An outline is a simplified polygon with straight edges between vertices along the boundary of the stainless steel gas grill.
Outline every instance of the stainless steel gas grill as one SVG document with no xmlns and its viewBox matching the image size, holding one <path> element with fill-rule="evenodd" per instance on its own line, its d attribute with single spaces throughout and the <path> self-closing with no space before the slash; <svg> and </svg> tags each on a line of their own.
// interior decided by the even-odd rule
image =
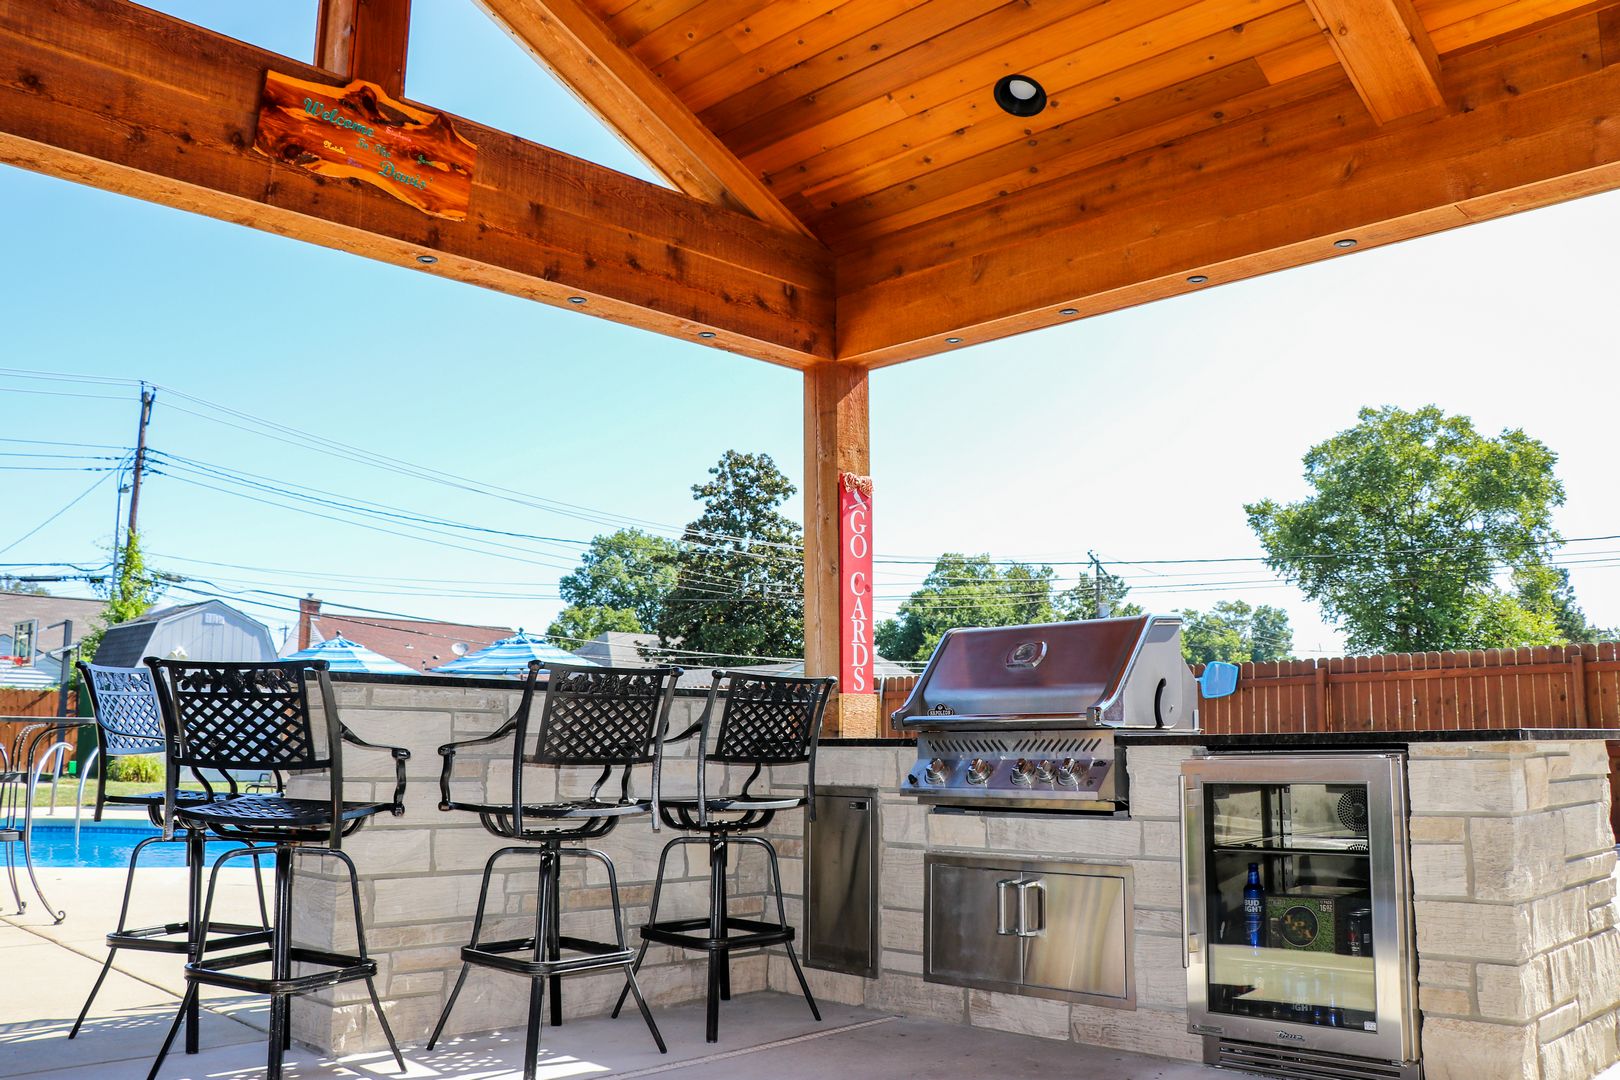
<svg viewBox="0 0 1620 1080">
<path fill-rule="evenodd" d="M 1128 782 L 1112 736 L 1113 727 L 1195 728 L 1196 687 L 1180 649 L 1181 620 L 1177 617 L 1142 616 L 1089 621 L 947 631 L 906 703 L 891 719 L 897 729 L 917 732 L 919 755 L 902 788 L 925 803 L 983 809 L 1026 809 L 1112 812 L 1126 808 Z"/>
</svg>

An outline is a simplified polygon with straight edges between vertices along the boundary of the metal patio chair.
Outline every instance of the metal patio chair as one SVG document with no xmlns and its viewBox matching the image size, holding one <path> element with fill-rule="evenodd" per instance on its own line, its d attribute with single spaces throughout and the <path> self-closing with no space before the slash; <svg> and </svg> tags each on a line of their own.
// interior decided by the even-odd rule
<svg viewBox="0 0 1620 1080">
<path fill-rule="evenodd" d="M 355 735 L 340 720 L 326 662 L 213 663 L 149 659 L 168 739 L 169 771 L 165 788 L 165 820 L 228 840 L 268 845 L 274 853 L 274 914 L 266 948 L 212 955 L 195 935 L 185 970 L 187 991 L 148 1077 L 154 1080 L 187 1013 L 205 984 L 271 996 L 267 1080 L 280 1080 L 284 1050 L 290 1046 L 290 997 L 363 979 L 385 1036 L 402 1073 L 406 1069 L 374 987 L 377 963 L 367 955 L 357 873 L 341 842 L 378 813 L 402 814 L 408 749 L 375 745 Z M 347 870 L 353 900 L 357 946 L 353 956 L 293 945 L 294 856 L 336 859 Z M 179 805 L 176 775 L 179 768 L 217 770 L 325 770 L 329 775 L 330 795 L 324 800 L 253 794 Z M 397 781 L 391 803 L 343 801 L 343 745 L 391 753 Z M 199 924 L 209 925 L 220 871 L 230 860 L 262 854 L 262 849 L 236 848 L 214 859 Z M 269 963 L 269 976 L 248 975 L 236 969 Z M 320 719 L 311 708 L 309 682 L 318 686 Z"/>
<path fill-rule="evenodd" d="M 14 737 L 9 751 L 0 743 L 0 846 L 4 847 L 8 879 L 20 915 L 26 911 L 16 872 L 16 848 L 20 847 L 27 874 L 41 903 L 56 924 L 62 923 L 67 913 L 51 906 L 39 883 L 32 856 L 33 812 L 34 793 L 47 766 L 54 760 L 58 769 L 72 745 L 55 737 L 55 721 L 22 725 Z"/>
<path fill-rule="evenodd" d="M 696 795 L 660 799 L 662 821 L 685 834 L 668 841 L 661 854 L 647 924 L 641 928 L 642 943 L 633 966 L 638 970 L 653 942 L 708 953 L 706 1041 L 717 1042 L 719 1002 L 730 998 L 730 953 L 782 944 L 815 1020 L 822 1018 L 792 945 L 796 930 L 787 920 L 776 850 L 768 839 L 748 834 L 766 828 L 777 813 L 806 806 L 813 821 L 815 789 L 814 761 L 822 719 L 836 679 L 776 676 L 718 670 L 699 723 L 667 740 L 672 743 L 700 736 Z M 709 850 L 710 908 L 708 916 L 660 921 L 657 914 L 669 854 L 684 844 L 706 844 Z M 766 852 L 773 880 L 778 917 L 776 922 L 732 916 L 727 911 L 728 848 L 741 844 L 756 845 Z M 754 795 L 749 792 L 765 766 L 797 765 L 807 765 L 807 795 Z M 708 764 L 749 766 L 753 768 L 736 796 L 709 796 L 705 776 Z M 723 682 L 728 684 L 717 736 L 710 750 L 711 723 Z M 625 1001 L 622 993 L 611 1015 L 617 1016 Z"/>
<path fill-rule="evenodd" d="M 137 842 L 130 856 L 118 922 L 106 938 L 109 953 L 67 1037 L 75 1039 L 120 949 L 186 955 L 192 950 L 192 927 L 200 925 L 206 830 L 177 823 L 164 813 L 166 790 L 134 794 L 107 794 L 106 779 L 109 763 L 120 757 L 167 753 L 167 743 L 151 671 L 145 668 L 124 668 L 80 662 L 76 665 L 91 703 L 98 744 L 91 757 L 100 760 L 93 820 L 101 822 L 107 804 L 144 808 L 151 823 L 164 832 Z M 147 848 L 163 844 L 183 844 L 188 875 L 187 906 L 184 920 L 133 929 L 126 926 L 138 861 Z M 217 922 L 208 924 L 202 933 L 204 951 L 243 947 L 269 940 L 269 922 L 258 858 L 253 859 L 260 916 L 259 924 Z M 190 773 L 203 790 L 176 790 L 175 806 L 190 806 L 238 794 L 235 782 L 227 773 L 224 791 L 217 791 L 200 771 Z M 187 1017 L 187 1053 L 196 1053 L 198 1013 L 194 1003 Z"/>
<path fill-rule="evenodd" d="M 477 813 L 485 829 L 498 837 L 525 842 L 496 850 L 487 861 L 470 943 L 462 949 L 462 969 L 427 1046 L 431 1051 L 441 1035 L 472 966 L 488 967 L 526 977 L 530 982 L 524 1080 L 535 1078 L 545 983 L 549 981 L 551 1024 L 562 1024 L 561 978 L 618 968 L 625 974 L 625 993 L 633 994 L 661 1054 L 667 1046 L 640 992 L 632 965 L 633 951 L 626 943 L 614 864 L 606 853 L 588 846 L 565 847 L 606 837 L 623 819 L 652 813 L 658 802 L 656 760 L 681 669 L 551 666 L 539 727 L 530 750 L 530 722 L 539 662 L 530 663 L 519 706 L 507 723 L 490 735 L 442 746 L 441 810 Z M 595 859 L 605 867 L 613 906 L 615 942 L 600 942 L 560 934 L 560 876 L 563 857 Z M 481 938 L 492 874 L 499 859 L 515 855 L 538 855 L 539 875 L 533 935 L 523 938 L 488 942 Z M 450 784 L 457 751 L 513 739 L 511 798 L 501 802 L 464 802 L 453 799 Z M 602 768 L 587 798 L 538 804 L 524 800 L 524 773 L 527 766 Z M 651 800 L 632 798 L 630 778 L 635 765 L 654 763 Z M 616 769 L 621 775 L 615 798 L 609 785 Z"/>
</svg>

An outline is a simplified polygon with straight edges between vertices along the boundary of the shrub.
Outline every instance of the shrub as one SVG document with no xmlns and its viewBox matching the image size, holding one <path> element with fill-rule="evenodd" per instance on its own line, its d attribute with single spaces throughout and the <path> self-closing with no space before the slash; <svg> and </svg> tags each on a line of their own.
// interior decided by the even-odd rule
<svg viewBox="0 0 1620 1080">
<path fill-rule="evenodd" d="M 141 783 L 153 783 L 162 782 L 164 775 L 164 766 L 161 756 L 155 754 L 123 756 L 111 759 L 107 766 L 106 775 L 108 780 Z"/>
</svg>

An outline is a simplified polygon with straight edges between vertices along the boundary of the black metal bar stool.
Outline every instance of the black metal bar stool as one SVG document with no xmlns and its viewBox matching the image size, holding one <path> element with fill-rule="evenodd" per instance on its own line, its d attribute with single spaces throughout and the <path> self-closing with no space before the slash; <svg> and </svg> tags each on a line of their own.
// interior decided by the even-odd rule
<svg viewBox="0 0 1620 1080">
<path fill-rule="evenodd" d="M 210 663 L 149 659 L 169 744 L 170 767 L 165 790 L 165 817 L 181 827 L 207 831 L 223 839 L 270 845 L 274 854 L 274 913 L 268 947 L 212 957 L 199 936 L 192 937 L 185 997 L 148 1077 L 154 1080 L 185 1016 L 206 984 L 271 996 L 267 1079 L 281 1078 L 283 1053 L 290 1044 L 291 997 L 362 979 L 401 1072 L 406 1069 L 375 989 L 376 962 L 367 956 L 357 876 L 353 861 L 341 850 L 342 840 L 379 812 L 402 813 L 409 750 L 372 744 L 353 734 L 339 719 L 326 662 Z M 354 956 L 297 946 L 291 940 L 295 855 L 337 859 L 347 871 L 353 898 L 357 947 Z M 326 770 L 330 783 L 330 799 L 299 799 L 257 794 L 178 806 L 177 768 L 256 771 Z M 397 782 L 392 803 L 345 802 L 342 797 L 344 744 L 392 754 Z M 231 860 L 255 856 L 256 848 L 230 849 L 214 861 L 198 925 L 209 925 L 220 870 Z M 318 727 L 308 698 L 311 676 L 318 687 L 323 718 Z M 268 976 L 246 974 L 237 969 L 269 964 Z M 313 969 L 294 975 L 293 964 Z"/>
<path fill-rule="evenodd" d="M 730 998 L 730 953 L 782 944 L 815 1020 L 822 1018 L 792 946 L 795 930 L 787 921 L 776 851 L 768 839 L 745 834 L 765 828 L 777 813 L 806 805 L 813 820 L 815 787 L 814 760 L 822 718 L 836 679 L 775 676 L 718 670 L 700 721 L 667 741 L 675 742 L 700 735 L 696 796 L 660 799 L 663 822 L 687 834 L 668 841 L 661 854 L 647 925 L 641 928 L 642 943 L 634 964 L 638 970 L 652 942 L 708 953 L 706 1041 L 717 1042 L 719 1002 Z M 678 845 L 706 844 L 709 850 L 710 910 L 706 917 L 659 921 L 657 912 L 669 855 Z M 766 852 L 774 886 L 778 918 L 776 922 L 730 916 L 727 909 L 728 849 L 737 844 L 757 845 Z M 749 792 L 765 765 L 807 764 L 808 788 L 805 796 L 758 796 Z M 705 767 L 709 764 L 753 766 L 738 795 L 709 797 Z M 711 721 L 723 682 L 729 682 L 716 740 L 710 750 Z M 612 1015 L 617 1016 L 625 1001 L 622 993 Z"/>
<path fill-rule="evenodd" d="M 204 829 L 181 826 L 164 816 L 165 791 L 119 795 L 106 793 L 106 768 L 114 757 L 166 753 L 167 745 L 151 673 L 148 669 L 99 666 L 80 662 L 77 666 L 92 703 L 101 765 L 98 776 L 94 820 L 102 820 L 105 805 L 130 805 L 145 809 L 151 822 L 166 833 L 138 841 L 131 855 L 116 929 L 107 935 L 108 956 L 67 1038 L 76 1037 L 119 949 L 180 954 L 190 953 L 192 926 L 200 923 L 206 834 Z M 137 863 L 144 851 L 157 844 L 184 844 L 188 877 L 188 903 L 184 920 L 134 929 L 126 928 Z M 269 920 L 257 858 L 254 864 L 260 914 L 260 924 L 216 922 L 206 926 L 201 947 L 206 951 L 244 947 L 270 940 Z M 203 790 L 176 790 L 176 806 L 189 806 L 223 797 L 199 771 L 191 771 Z M 196 1053 L 198 1012 L 195 1001 L 187 1015 L 187 1053 Z M 235 778 L 226 773 L 223 781 L 230 795 L 238 794 Z"/>
<path fill-rule="evenodd" d="M 681 669 L 551 666 L 538 733 L 529 751 L 530 714 L 540 664 L 532 661 L 517 710 L 505 725 L 490 735 L 442 746 L 441 809 L 477 812 L 485 829 L 500 838 L 525 841 L 524 845 L 499 848 L 487 861 L 470 943 L 462 949 L 462 969 L 427 1046 L 431 1050 L 442 1033 L 473 964 L 527 977 L 530 984 L 524 1071 L 525 1080 L 535 1078 L 545 983 L 549 981 L 551 1025 L 562 1025 L 561 978 L 619 967 L 660 1052 L 668 1050 L 636 983 L 631 949 L 626 943 L 614 864 L 606 853 L 588 846 L 564 847 L 606 837 L 623 818 L 654 812 L 658 800 L 656 760 Z M 601 942 L 560 934 L 560 876 L 563 857 L 594 858 L 606 868 L 614 915 L 615 942 Z M 490 883 L 497 861 L 512 855 L 539 855 L 539 875 L 534 930 L 530 937 L 495 941 L 481 940 Z M 500 803 L 460 803 L 451 798 L 450 781 L 456 752 L 467 747 L 502 741 L 513 738 L 511 800 Z M 602 771 L 584 800 L 532 803 L 524 800 L 523 777 L 527 764 L 557 768 L 600 767 Z M 651 800 L 632 798 L 630 784 L 634 765 L 653 763 Z M 615 770 L 622 772 L 616 799 L 601 797 Z"/>
<path fill-rule="evenodd" d="M 38 723 L 23 725 L 15 735 L 10 752 L 0 743 L 0 848 L 4 849 L 7 872 L 12 892 L 19 914 L 25 913 L 27 907 L 18 884 L 15 849 L 20 846 L 27 874 L 41 903 L 54 922 L 60 924 L 66 917 L 66 912 L 51 905 L 40 884 L 32 857 L 33 799 L 39 779 L 47 763 L 55 759 L 57 769 L 71 745 L 57 738 L 56 724 Z M 56 792 L 53 784 L 53 806 Z"/>
</svg>

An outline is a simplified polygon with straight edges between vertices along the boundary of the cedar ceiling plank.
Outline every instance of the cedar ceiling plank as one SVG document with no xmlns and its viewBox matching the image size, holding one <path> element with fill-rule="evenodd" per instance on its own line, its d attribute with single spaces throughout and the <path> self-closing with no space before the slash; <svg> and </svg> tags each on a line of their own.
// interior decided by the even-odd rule
<svg viewBox="0 0 1620 1080">
<path fill-rule="evenodd" d="M 431 217 L 364 184 L 332 180 L 270 160 L 252 149 L 265 70 L 318 81 L 331 78 L 309 64 L 269 53 L 120 0 L 84 0 L 65 6 L 46 0 L 13 0 L 0 7 L 0 161 L 399 265 L 414 266 L 416 253 L 437 254 L 434 273 L 563 307 L 569 294 L 587 296 L 586 312 L 688 339 L 699 329 L 714 328 L 718 347 L 798 368 L 828 356 L 831 346 L 831 268 L 820 245 L 745 217 L 455 117 L 453 121 L 477 149 L 471 207 L 464 223 Z"/>
<path fill-rule="evenodd" d="M 1046 156 L 1044 136 L 1067 123 L 1251 57 L 1257 52 L 1316 33 L 1309 14 L 1295 0 L 1270 0 L 1281 8 L 1222 31 L 1177 44 L 1166 51 L 1146 54 L 1129 64 L 1130 53 L 1104 49 L 1113 39 L 1100 43 L 1087 64 L 1050 64 L 1050 70 L 1033 69 L 1028 72 L 1046 87 L 1052 103 L 1039 117 L 1019 118 L 1004 113 L 981 93 L 965 95 L 806 160 L 774 181 L 773 187 L 802 215 L 806 210 L 792 196 L 801 193 L 817 213 L 862 194 L 930 176 L 951 165 L 1001 145 L 1015 147 L 1027 167 L 1038 168 Z M 1074 58 L 1093 52 L 1083 47 Z"/>
<path fill-rule="evenodd" d="M 696 110 L 707 125 L 721 135 L 758 114 L 774 110 L 879 63 L 940 33 L 941 27 L 952 26 L 992 11 L 1012 9 L 1020 0 L 929 0 L 921 5 L 908 5 L 891 17 L 852 37 L 847 34 L 848 23 L 839 12 L 835 27 L 846 31 L 832 44 L 809 57 L 799 59 L 743 91 L 724 96 Z M 886 5 L 887 0 L 878 0 L 873 9 Z"/>
<path fill-rule="evenodd" d="M 1369 111 L 1381 124 L 1443 106 L 1444 100 L 1440 87 L 1440 66 L 1435 46 L 1409 0 L 1306 0 Z"/>
<path fill-rule="evenodd" d="M 631 46 L 631 50 L 650 70 L 670 60 L 681 52 L 722 33 L 725 28 L 762 10 L 775 0 L 706 0 L 690 11 L 640 38 Z"/>
<path fill-rule="evenodd" d="M 654 73 L 695 109 L 692 100 L 681 90 L 691 83 L 729 65 L 741 62 L 745 65 L 750 54 L 784 37 L 795 38 L 809 24 L 837 10 L 837 0 L 779 0 L 752 15 L 737 21 L 658 64 L 650 65 Z M 855 18 L 861 18 L 864 6 L 855 10 Z"/>
<path fill-rule="evenodd" d="M 730 208 L 742 210 L 776 227 L 810 233 L 757 176 L 741 163 L 641 62 L 627 52 L 595 14 L 580 0 L 478 0 L 491 17 L 546 64 L 641 155 L 680 190 Z"/>
<path fill-rule="evenodd" d="M 646 35 L 675 19 L 679 18 L 707 0 L 635 0 L 603 19 L 620 40 L 632 45 Z"/>
<path fill-rule="evenodd" d="M 747 53 L 698 77 L 684 69 L 659 70 L 661 74 L 696 113 L 701 113 L 727 98 L 745 91 L 823 53 L 850 38 L 850 25 L 870 19 L 872 28 L 880 25 L 930 0 L 848 0 L 797 30 L 766 43 L 757 44 Z"/>
<path fill-rule="evenodd" d="M 387 96 L 403 98 L 410 23 L 410 0 L 319 0 L 315 56 L 316 64 L 346 81 L 361 79 L 378 84 Z"/>
<path fill-rule="evenodd" d="M 1055 309 L 1072 305 L 1089 314 L 1188 290 L 1182 276 L 1197 269 L 1222 282 L 1333 256 L 1332 240 L 1349 234 L 1366 246 L 1433 232 L 1452 225 L 1620 187 L 1620 120 L 1611 107 L 1620 97 L 1620 68 L 1599 68 L 1594 15 L 1589 15 L 1556 56 L 1546 51 L 1544 34 L 1463 56 L 1447 69 L 1447 98 L 1477 103 L 1431 120 L 1378 128 L 1352 89 L 1313 99 L 1052 185 L 1026 208 L 1011 200 L 998 217 L 1015 227 L 956 244 L 949 254 L 908 273 L 908 260 L 879 244 L 855 257 L 869 266 L 868 284 L 844 283 L 848 260 L 840 261 L 840 361 L 884 364 L 942 350 L 947 332 L 973 342 L 1063 321 Z M 1062 201 L 1072 207 L 1057 227 L 1025 229 Z M 1515 66 L 1524 85 L 1500 86 L 1499 71 Z M 1249 160 L 1222 168 L 1236 150 Z M 925 227 L 944 240 L 944 222 Z"/>
</svg>

